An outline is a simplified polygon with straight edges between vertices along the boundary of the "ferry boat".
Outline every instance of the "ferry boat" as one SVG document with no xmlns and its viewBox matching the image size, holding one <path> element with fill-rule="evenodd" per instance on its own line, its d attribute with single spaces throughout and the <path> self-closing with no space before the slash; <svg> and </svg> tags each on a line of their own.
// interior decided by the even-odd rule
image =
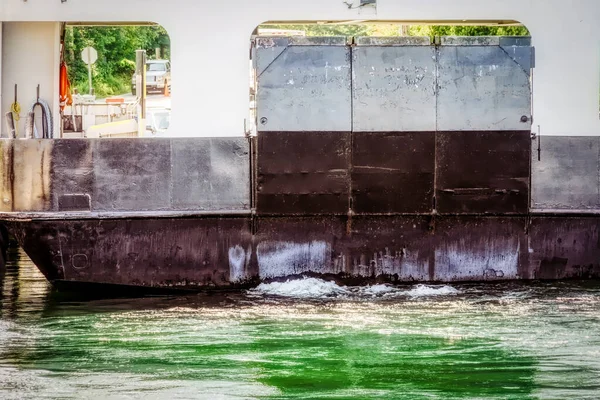
<svg viewBox="0 0 600 400">
<path fill-rule="evenodd" d="M 176 289 L 243 288 L 261 281 L 305 275 L 321 276 L 345 282 L 433 282 L 592 278 L 600 277 L 600 122 L 598 113 L 600 78 L 600 2 L 593 0 L 478 1 L 474 0 L 281 1 L 249 3 L 237 0 L 206 2 L 143 0 L 79 1 L 4 0 L 0 5 L 2 115 L 10 111 L 14 85 L 18 84 L 21 104 L 34 104 L 42 96 L 54 116 L 59 116 L 60 35 L 64 23 L 111 24 L 159 23 L 171 37 L 172 114 L 168 137 L 12 139 L 2 123 L 0 221 L 53 285 L 65 287 Z M 532 37 L 252 37 L 252 32 L 265 21 L 309 23 L 401 22 L 407 24 L 524 24 Z M 248 61 L 250 52 L 256 79 L 256 133 L 248 132 Z M 60 132 L 60 118 L 54 118 L 54 132 Z"/>
</svg>

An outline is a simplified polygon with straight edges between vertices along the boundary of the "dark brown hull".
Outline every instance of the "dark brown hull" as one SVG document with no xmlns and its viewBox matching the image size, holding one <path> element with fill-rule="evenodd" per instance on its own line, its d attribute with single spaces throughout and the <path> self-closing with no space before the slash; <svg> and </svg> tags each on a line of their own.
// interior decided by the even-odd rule
<svg viewBox="0 0 600 400">
<path fill-rule="evenodd" d="M 51 282 L 126 285 L 153 288 L 187 289 L 234 288 L 247 287 L 260 281 L 302 275 L 321 276 L 352 284 L 375 282 L 437 282 L 600 278 L 599 218 L 592 216 L 548 216 L 524 217 L 462 216 L 360 216 L 348 221 L 346 217 L 263 217 L 259 218 L 237 217 L 58 220 L 10 222 L 8 226 L 26 252 Z"/>
</svg>

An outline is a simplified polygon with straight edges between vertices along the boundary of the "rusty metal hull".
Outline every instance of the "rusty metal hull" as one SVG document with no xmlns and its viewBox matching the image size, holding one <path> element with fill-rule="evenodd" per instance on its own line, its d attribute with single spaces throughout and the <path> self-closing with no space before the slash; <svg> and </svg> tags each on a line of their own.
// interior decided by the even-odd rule
<svg viewBox="0 0 600 400">
<path fill-rule="evenodd" d="M 523 279 L 600 278 L 599 218 L 544 216 L 525 217 L 449 216 L 399 216 L 358 216 L 349 221 L 345 216 L 301 217 L 268 217 L 253 219 L 249 217 L 57 220 L 9 222 L 8 226 L 26 252 L 49 280 L 56 283 L 126 285 L 150 288 L 205 290 L 249 287 L 261 281 L 301 275 L 322 276 L 344 283 L 489 281 Z"/>
</svg>

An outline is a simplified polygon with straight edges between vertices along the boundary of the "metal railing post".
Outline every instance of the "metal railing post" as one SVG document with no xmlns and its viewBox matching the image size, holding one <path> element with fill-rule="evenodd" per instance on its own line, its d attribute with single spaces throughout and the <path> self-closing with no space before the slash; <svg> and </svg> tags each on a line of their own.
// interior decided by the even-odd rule
<svg viewBox="0 0 600 400">
<path fill-rule="evenodd" d="M 136 93 L 139 98 L 138 107 L 138 136 L 144 136 L 146 128 L 146 50 L 136 50 Z"/>
</svg>

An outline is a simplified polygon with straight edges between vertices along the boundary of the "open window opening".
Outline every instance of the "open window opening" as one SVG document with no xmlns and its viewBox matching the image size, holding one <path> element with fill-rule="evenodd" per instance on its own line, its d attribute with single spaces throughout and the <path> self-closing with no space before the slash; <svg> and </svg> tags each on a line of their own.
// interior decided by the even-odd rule
<svg viewBox="0 0 600 400">
<path fill-rule="evenodd" d="M 2 45 L 2 136 L 20 138 L 83 138 L 150 137 L 167 135 L 171 111 L 171 80 L 170 39 L 165 29 L 154 23 L 123 24 L 40 22 L 5 22 L 3 26 Z"/>
</svg>

